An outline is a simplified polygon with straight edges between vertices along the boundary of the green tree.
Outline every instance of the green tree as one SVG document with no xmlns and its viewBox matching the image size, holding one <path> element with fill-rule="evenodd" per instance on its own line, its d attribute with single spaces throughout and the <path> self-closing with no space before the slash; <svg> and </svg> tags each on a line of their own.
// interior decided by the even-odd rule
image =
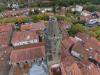
<svg viewBox="0 0 100 75">
<path fill-rule="evenodd" d="M 96 33 L 92 31 L 88 31 L 89 36 L 92 37 L 97 37 L 97 34 Z"/>
<path fill-rule="evenodd" d="M 0 12 L 1 12 L 6 9 L 6 6 L 4 4 L 0 3 Z"/>
<path fill-rule="evenodd" d="M 32 21 L 35 22 L 40 22 L 38 21 L 43 20 L 43 16 L 39 15 L 33 15 L 32 17 Z"/>
<path fill-rule="evenodd" d="M 76 25 L 72 25 L 72 26 L 68 31 L 69 35 L 73 36 L 77 33 L 80 32 L 84 32 L 88 30 L 81 24 L 74 24 Z"/>
</svg>

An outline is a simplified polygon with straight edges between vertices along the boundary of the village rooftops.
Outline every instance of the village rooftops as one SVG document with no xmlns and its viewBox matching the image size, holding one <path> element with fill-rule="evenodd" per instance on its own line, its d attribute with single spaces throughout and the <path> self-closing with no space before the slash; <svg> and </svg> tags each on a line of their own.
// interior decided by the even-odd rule
<svg viewBox="0 0 100 75">
<path fill-rule="evenodd" d="M 62 42 L 62 48 L 66 50 L 62 50 L 61 61 L 60 66 L 62 74 L 60 75 L 70 75 L 68 74 L 75 75 L 88 75 L 86 74 L 91 75 L 99 75 L 100 71 L 100 50 L 99 52 L 100 48 L 100 42 L 94 38 L 92 37 L 85 36 L 84 38 L 80 38 L 85 35 L 87 35 L 83 33 L 79 38 L 79 36 L 78 34 L 76 39 L 76 37 L 72 39 L 72 37 L 68 38 L 69 37 L 64 38 Z M 79 39 L 82 39 L 82 41 L 79 41 Z M 93 59 L 91 62 L 90 59 L 93 58 Z M 73 45 L 72 48 L 71 47 L 70 49 L 71 45 Z M 70 40 L 70 41 L 67 40 L 71 39 Z M 74 41 L 76 40 L 77 42 Z M 81 34 L 80 32 L 79 34 Z M 85 41 L 84 39 L 85 37 Z M 94 59 L 94 63 L 93 61 Z"/>
<path fill-rule="evenodd" d="M 91 63 L 88 65 L 87 66 L 80 62 L 78 62 L 74 60 L 73 61 L 73 57 L 72 60 L 70 60 L 71 56 L 70 56 L 68 57 L 67 57 L 66 61 L 62 61 L 61 63 L 61 67 L 62 75 L 70 75 L 68 74 L 75 75 L 88 75 L 86 74 L 91 75 L 99 75 L 100 71 L 100 68 L 96 67 L 95 65 Z M 65 56 L 65 58 L 66 58 L 66 57 Z M 69 57 L 69 60 L 68 59 Z M 68 63 L 69 62 L 69 65 Z"/>
<path fill-rule="evenodd" d="M 23 14 L 28 13 L 30 9 L 28 8 L 23 8 L 25 9 L 20 9 L 15 11 L 11 10 L 12 11 L 5 11 L 1 13 L 0 12 L 0 17 L 8 17 L 15 16 Z"/>
<path fill-rule="evenodd" d="M 39 41 L 38 34 L 37 36 L 36 32 L 30 31 L 17 31 L 19 32 L 14 32 L 12 38 L 11 42 L 14 47 L 24 45 L 36 43 L 40 42 Z"/>
<path fill-rule="evenodd" d="M 20 48 L 16 48 L 11 52 L 10 59 L 10 63 L 13 64 L 19 63 L 22 62 L 32 61 L 32 63 L 35 59 L 42 58 L 44 59 L 45 57 L 45 48 L 43 43 L 39 43 L 35 45 L 34 44 L 30 46 L 28 46 L 28 45 L 21 48 L 20 46 Z"/>
</svg>

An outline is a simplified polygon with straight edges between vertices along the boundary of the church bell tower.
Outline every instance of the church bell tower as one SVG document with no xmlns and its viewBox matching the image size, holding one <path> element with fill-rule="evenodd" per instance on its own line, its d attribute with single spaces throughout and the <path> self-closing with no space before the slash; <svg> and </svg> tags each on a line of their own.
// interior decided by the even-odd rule
<svg viewBox="0 0 100 75">
<path fill-rule="evenodd" d="M 60 57 L 61 53 L 61 44 L 60 46 L 61 43 L 62 35 L 60 30 L 59 27 L 57 20 L 55 17 L 51 17 L 49 20 L 48 25 L 45 31 L 45 37 L 46 47 L 46 51 L 47 63 L 48 65 L 52 65 L 58 63 L 60 63 L 60 61 L 61 55 Z"/>
</svg>

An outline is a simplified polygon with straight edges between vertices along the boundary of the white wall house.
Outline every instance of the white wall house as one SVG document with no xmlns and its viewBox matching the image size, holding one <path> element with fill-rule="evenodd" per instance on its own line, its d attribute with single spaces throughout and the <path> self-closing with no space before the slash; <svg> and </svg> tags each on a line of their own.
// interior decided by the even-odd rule
<svg viewBox="0 0 100 75">
<path fill-rule="evenodd" d="M 37 43 L 40 41 L 37 39 L 33 39 L 35 40 L 30 40 L 22 41 L 14 43 L 12 43 L 14 47 L 24 45 Z"/>
<path fill-rule="evenodd" d="M 73 8 L 72 7 L 72 12 L 77 11 L 78 12 L 82 12 L 83 8 L 83 6 L 77 5 Z"/>
</svg>

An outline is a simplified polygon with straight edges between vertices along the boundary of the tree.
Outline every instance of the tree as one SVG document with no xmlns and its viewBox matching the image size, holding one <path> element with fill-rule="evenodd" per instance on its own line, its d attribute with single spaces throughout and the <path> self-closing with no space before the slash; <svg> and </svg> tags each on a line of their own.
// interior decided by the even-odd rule
<svg viewBox="0 0 100 75">
<path fill-rule="evenodd" d="M 81 25 L 83 24 L 74 24 L 76 25 L 72 25 L 72 26 L 68 31 L 69 35 L 74 36 L 76 33 L 80 32 L 84 32 L 88 30 L 83 26 Z"/>
<path fill-rule="evenodd" d="M 6 6 L 4 4 L 0 3 L 0 12 L 1 12 L 6 9 Z"/>
<path fill-rule="evenodd" d="M 90 37 L 97 37 L 97 34 L 95 32 L 91 31 L 88 32 L 88 33 Z"/>
<path fill-rule="evenodd" d="M 100 5 L 90 4 L 92 3 L 86 3 L 88 4 L 84 5 L 84 9 L 90 11 L 100 11 Z"/>
<path fill-rule="evenodd" d="M 33 15 L 32 17 L 32 21 L 35 22 L 40 22 L 38 21 L 43 20 L 43 16 L 37 15 Z"/>
</svg>

